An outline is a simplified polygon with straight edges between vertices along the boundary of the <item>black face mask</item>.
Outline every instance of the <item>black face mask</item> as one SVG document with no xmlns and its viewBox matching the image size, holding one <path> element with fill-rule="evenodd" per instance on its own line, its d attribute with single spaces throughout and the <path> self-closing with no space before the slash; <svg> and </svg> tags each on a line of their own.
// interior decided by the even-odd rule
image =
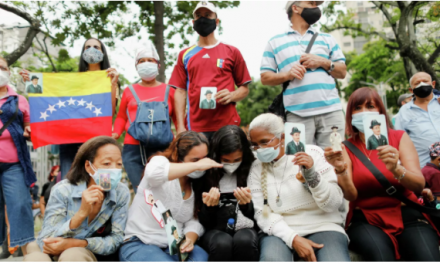
<svg viewBox="0 0 440 264">
<path fill-rule="evenodd" d="M 302 10 L 301 16 L 305 21 L 307 23 L 310 25 L 312 25 L 314 24 L 320 19 L 321 15 L 321 10 L 317 7 L 311 8 L 307 8 L 303 7 L 303 12 Z"/>
<path fill-rule="evenodd" d="M 204 17 L 200 17 L 199 19 L 195 20 L 193 28 L 200 36 L 205 37 L 206 37 L 213 32 L 216 28 L 216 19 L 211 19 Z"/>
<path fill-rule="evenodd" d="M 413 91 L 414 95 L 420 98 L 425 98 L 432 94 L 433 87 L 430 85 L 423 85 L 413 89 Z"/>
</svg>

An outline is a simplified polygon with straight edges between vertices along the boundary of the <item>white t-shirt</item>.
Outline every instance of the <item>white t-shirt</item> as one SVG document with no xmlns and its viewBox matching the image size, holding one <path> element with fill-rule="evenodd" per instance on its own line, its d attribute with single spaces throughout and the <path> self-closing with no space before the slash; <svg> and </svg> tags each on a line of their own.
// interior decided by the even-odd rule
<svg viewBox="0 0 440 264">
<path fill-rule="evenodd" d="M 179 179 L 169 181 L 168 178 L 170 163 L 166 157 L 161 156 L 157 156 L 152 158 L 146 167 L 144 175 L 129 211 L 124 240 L 134 236 L 138 237 L 143 243 L 154 245 L 164 248 L 168 246 L 166 230 L 160 226 L 163 226 L 163 219 L 159 219 L 156 211 L 150 203 L 147 203 L 148 195 L 153 194 L 155 202 L 160 201 L 165 207 L 171 211 L 173 217 L 176 221 L 180 230 L 185 234 L 189 232 L 194 232 L 200 237 L 203 235 L 204 229 L 197 219 L 194 218 L 194 191 L 191 189 L 191 196 L 187 200 L 183 200 Z"/>
</svg>

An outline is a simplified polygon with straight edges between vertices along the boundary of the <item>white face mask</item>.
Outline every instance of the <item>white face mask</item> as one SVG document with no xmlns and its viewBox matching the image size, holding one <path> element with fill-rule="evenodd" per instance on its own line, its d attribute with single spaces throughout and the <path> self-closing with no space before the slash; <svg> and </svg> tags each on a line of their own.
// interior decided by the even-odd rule
<svg viewBox="0 0 440 264">
<path fill-rule="evenodd" d="M 205 175 L 205 171 L 201 171 L 197 170 L 198 171 L 195 171 L 187 175 L 190 178 L 194 179 L 198 179 Z"/>
<path fill-rule="evenodd" d="M 139 75 L 143 80 L 148 81 L 155 79 L 158 74 L 158 65 L 157 63 L 149 62 L 145 62 L 137 65 L 137 70 Z"/>
<path fill-rule="evenodd" d="M 4 87 L 5 86 L 9 83 L 10 77 L 10 73 L 7 71 L 1 71 L 0 69 L 0 87 Z"/>
<path fill-rule="evenodd" d="M 231 163 L 226 163 L 222 162 L 223 166 L 223 168 L 227 173 L 232 174 L 238 169 L 242 162 L 240 161 L 241 162 Z"/>
</svg>

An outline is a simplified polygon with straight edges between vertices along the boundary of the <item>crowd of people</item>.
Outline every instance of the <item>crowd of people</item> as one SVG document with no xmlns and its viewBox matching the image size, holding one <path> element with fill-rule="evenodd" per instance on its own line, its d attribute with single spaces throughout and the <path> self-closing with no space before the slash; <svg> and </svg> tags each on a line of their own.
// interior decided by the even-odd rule
<svg viewBox="0 0 440 264">
<path fill-rule="evenodd" d="M 161 61 L 153 44 L 148 42 L 136 51 L 135 66 L 142 81 L 128 86 L 123 92 L 111 137 L 98 135 L 84 143 L 60 145 L 60 166 L 53 167 L 42 190 L 39 206 L 45 221 L 36 240 L 34 236 L 30 187 L 36 180 L 26 142 L 31 133 L 29 103 L 8 85 L 10 70 L 5 58 L 0 59 L 0 237 L 11 253 L 21 246 L 25 261 L 251 261 L 350 261 L 349 249 L 369 261 L 439 261 L 440 191 L 440 99 L 435 90 L 435 83 L 427 73 L 420 72 L 411 77 L 409 93 L 399 97 L 400 112 L 392 122 L 378 93 L 372 88 L 359 88 L 349 97 L 345 117 L 334 79 L 344 79 L 346 74 L 345 57 L 333 37 L 310 27 L 320 19 L 322 1 L 287 1 L 286 13 L 291 25 L 285 32 L 270 39 L 264 51 L 261 64 L 261 82 L 267 85 L 283 85 L 284 112 L 280 115 L 265 113 L 253 119 L 247 132 L 241 129 L 236 104 L 248 95 L 251 78 L 239 49 L 215 39 L 214 32 L 219 23 L 215 5 L 202 0 L 193 11 L 194 30 L 200 35 L 197 44 L 181 51 L 168 84 L 157 81 Z M 118 71 L 111 67 L 103 42 L 93 38 L 83 44 L 79 68 L 80 72 L 106 70 L 111 81 L 113 114 L 119 99 Z M 386 142 L 373 149 L 369 147 L 363 122 L 373 115 L 385 115 Z M 132 202 L 129 190 L 121 181 L 123 166 L 136 193 Z M 295 127 L 285 133 L 285 122 L 302 123 L 304 132 Z M 30 81 L 29 71 L 21 70 L 23 81 Z M 126 131 L 123 148 L 116 140 Z M 301 133 L 306 135 L 306 143 L 298 142 Z M 178 133 L 171 135 L 171 120 Z M 339 147 L 340 136 L 347 138 Z"/>
</svg>

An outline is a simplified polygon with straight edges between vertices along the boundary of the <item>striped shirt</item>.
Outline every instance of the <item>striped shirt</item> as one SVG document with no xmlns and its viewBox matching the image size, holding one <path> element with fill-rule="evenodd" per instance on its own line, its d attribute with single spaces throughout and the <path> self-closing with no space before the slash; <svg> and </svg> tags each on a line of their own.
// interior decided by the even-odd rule
<svg viewBox="0 0 440 264">
<path fill-rule="evenodd" d="M 312 116 L 336 111 L 342 109 L 341 103 L 338 94 L 333 77 L 323 68 L 308 69 L 302 80 L 295 79 L 291 81 L 284 93 L 284 105 L 286 110 L 302 117 Z M 263 73 L 268 71 L 279 72 L 286 72 L 290 70 L 294 64 L 298 64 L 301 56 L 305 51 L 313 35 L 316 31 L 312 28 L 308 29 L 304 36 L 290 28 L 283 34 L 278 35 L 269 40 L 264 52 L 261 64 L 260 72 Z M 314 43 L 310 53 L 330 60 L 345 63 L 345 58 L 341 49 L 332 36 L 328 34 L 319 33 Z"/>
</svg>

